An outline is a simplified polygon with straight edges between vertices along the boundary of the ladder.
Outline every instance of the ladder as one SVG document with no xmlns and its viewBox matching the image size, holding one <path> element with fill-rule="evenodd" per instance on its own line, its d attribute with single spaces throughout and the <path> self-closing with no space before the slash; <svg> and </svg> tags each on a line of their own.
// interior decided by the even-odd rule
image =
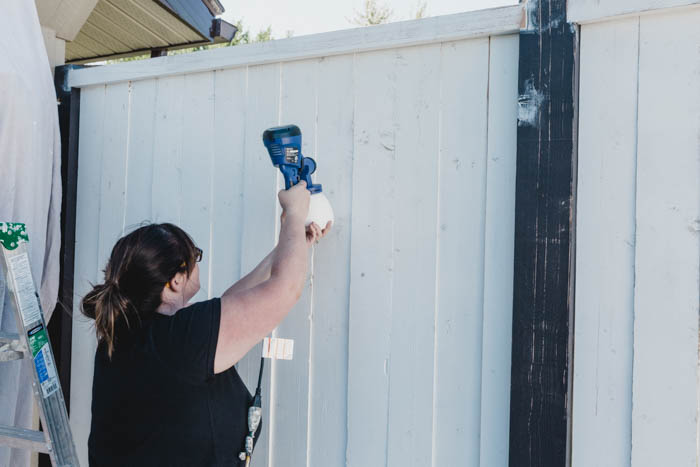
<svg viewBox="0 0 700 467">
<path fill-rule="evenodd" d="M 32 388 L 39 410 L 44 431 L 37 431 L 16 427 L 0 425 L 0 445 L 40 452 L 48 454 L 54 467 L 75 467 L 79 466 L 64 399 L 56 371 L 53 354 L 40 303 L 31 273 L 28 251 L 28 238 L 24 224 L 0 222 L 0 301 L 5 296 L 2 289 L 6 287 L 11 296 L 19 333 L 15 334 L 0 332 L 0 363 L 24 358 L 27 364 L 31 361 L 33 383 Z M 3 310 L 0 302 L 0 317 Z"/>
</svg>

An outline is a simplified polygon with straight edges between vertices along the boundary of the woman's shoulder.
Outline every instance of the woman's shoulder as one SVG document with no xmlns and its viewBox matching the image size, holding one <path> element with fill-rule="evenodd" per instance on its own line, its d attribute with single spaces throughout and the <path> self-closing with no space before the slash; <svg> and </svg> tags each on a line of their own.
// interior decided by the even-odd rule
<svg viewBox="0 0 700 467">
<path fill-rule="evenodd" d="M 214 297 L 209 299 L 187 304 L 176 313 L 177 314 L 183 311 L 187 312 L 200 310 L 205 309 L 211 309 L 213 310 L 218 308 L 220 311 L 221 301 L 221 297 Z"/>
<path fill-rule="evenodd" d="M 213 297 L 213 298 L 187 304 L 171 315 L 164 314 L 156 312 L 155 315 L 158 320 L 176 320 L 179 318 L 183 318 L 192 313 L 204 311 L 213 312 L 220 312 L 221 302 L 220 297 Z"/>
</svg>

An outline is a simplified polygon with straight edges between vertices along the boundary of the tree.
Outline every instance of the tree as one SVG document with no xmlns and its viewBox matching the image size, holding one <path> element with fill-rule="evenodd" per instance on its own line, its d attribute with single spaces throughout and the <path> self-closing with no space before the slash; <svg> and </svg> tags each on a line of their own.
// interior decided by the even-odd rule
<svg viewBox="0 0 700 467">
<path fill-rule="evenodd" d="M 415 19 L 421 19 L 427 17 L 427 2 L 423 2 L 419 1 L 416 6 L 416 8 L 415 13 L 411 15 Z"/>
<path fill-rule="evenodd" d="M 252 42 L 264 42 L 269 41 L 274 39 L 272 35 L 271 26 L 269 26 L 264 30 L 259 31 L 255 38 Z"/>
<path fill-rule="evenodd" d="M 361 12 L 355 11 L 355 17 L 349 20 L 350 22 L 360 26 L 368 26 L 382 24 L 389 22 L 389 21 L 393 15 L 393 10 L 383 3 L 378 3 L 378 0 L 365 0 L 364 7 L 364 11 Z"/>
</svg>

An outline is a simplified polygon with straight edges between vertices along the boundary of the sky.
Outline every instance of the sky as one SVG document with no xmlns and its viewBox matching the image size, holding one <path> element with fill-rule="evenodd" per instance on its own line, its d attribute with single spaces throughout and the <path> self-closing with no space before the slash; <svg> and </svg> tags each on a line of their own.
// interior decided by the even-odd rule
<svg viewBox="0 0 700 467">
<path fill-rule="evenodd" d="M 355 12 L 363 10 L 364 0 L 220 0 L 226 11 L 221 18 L 233 23 L 241 19 L 245 28 L 249 29 L 253 35 L 271 25 L 274 39 L 286 37 L 288 31 L 292 31 L 294 36 L 358 27 L 347 20 L 355 16 Z M 424 0 L 427 5 L 427 16 L 436 16 L 516 4 L 519 0 Z M 420 2 L 416 0 L 377 0 L 387 5 L 394 11 L 393 21 L 407 20 L 416 11 Z"/>
</svg>

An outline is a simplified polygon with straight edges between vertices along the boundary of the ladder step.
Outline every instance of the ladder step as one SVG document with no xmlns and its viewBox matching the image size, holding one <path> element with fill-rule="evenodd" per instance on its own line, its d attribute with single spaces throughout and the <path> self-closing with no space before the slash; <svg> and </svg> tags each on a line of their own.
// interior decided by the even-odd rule
<svg viewBox="0 0 700 467">
<path fill-rule="evenodd" d="M 9 333 L 4 331 L 0 331 L 0 344 L 5 343 L 12 343 L 16 341 L 19 342 L 20 338 L 19 334 L 13 333 Z"/>
<path fill-rule="evenodd" d="M 0 445 L 3 445 L 15 448 L 26 449 L 38 452 L 45 453 L 49 452 L 44 433 L 40 431 L 30 430 L 22 428 L 0 425 Z"/>
<path fill-rule="evenodd" d="M 11 333 L 0 331 L 0 362 L 18 360 L 24 358 L 24 353 L 26 350 L 24 343 L 20 340 L 20 336 L 15 333 Z"/>
<path fill-rule="evenodd" d="M 10 348 L 6 348 L 0 347 L 0 362 L 5 362 L 19 360 L 23 359 L 25 356 L 23 352 L 14 350 Z"/>
</svg>

